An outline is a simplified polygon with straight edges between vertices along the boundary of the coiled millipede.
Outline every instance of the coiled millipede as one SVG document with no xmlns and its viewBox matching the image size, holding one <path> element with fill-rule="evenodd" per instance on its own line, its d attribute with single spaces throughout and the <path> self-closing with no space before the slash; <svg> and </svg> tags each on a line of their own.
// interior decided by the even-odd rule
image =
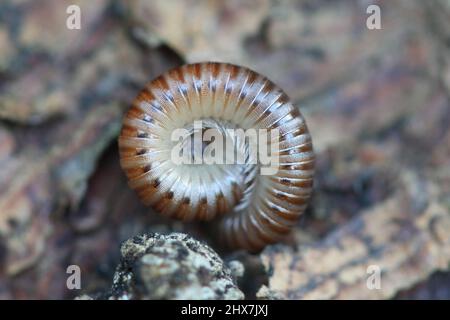
<svg viewBox="0 0 450 320">
<path fill-rule="evenodd" d="M 130 187 L 134 189 L 144 204 L 149 205 L 164 215 L 185 220 L 215 220 L 219 236 L 227 246 L 255 251 L 262 249 L 265 245 L 279 241 L 294 226 L 305 209 L 311 193 L 314 170 L 314 155 L 311 138 L 306 123 L 298 108 L 293 105 L 285 93 L 265 77 L 247 68 L 229 64 L 209 62 L 185 65 L 171 70 L 151 81 L 138 95 L 125 115 L 119 141 L 120 161 L 129 181 Z M 172 134 L 175 129 L 185 128 L 193 135 L 192 123 L 197 120 L 203 120 L 203 129 L 215 129 L 223 133 L 227 128 L 256 129 L 278 129 L 279 140 L 277 173 L 270 175 L 258 174 L 259 163 L 248 163 L 248 156 L 244 164 L 175 164 L 171 157 L 174 144 Z M 248 151 L 247 144 L 235 138 L 234 142 Z"/>
</svg>

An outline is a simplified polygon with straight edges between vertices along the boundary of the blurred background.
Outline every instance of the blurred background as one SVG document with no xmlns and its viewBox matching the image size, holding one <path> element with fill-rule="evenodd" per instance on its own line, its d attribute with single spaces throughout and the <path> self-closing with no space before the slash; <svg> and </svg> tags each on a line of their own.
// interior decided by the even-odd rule
<svg viewBox="0 0 450 320">
<path fill-rule="evenodd" d="M 164 71 L 187 62 L 222 61 L 247 66 L 268 77 L 286 91 L 307 119 L 317 156 L 317 169 L 314 195 L 309 208 L 297 228 L 283 244 L 271 246 L 256 256 L 245 253 L 221 253 L 224 260 L 231 256 L 242 261 L 247 268 L 240 286 L 248 298 L 320 299 L 434 299 L 450 299 L 450 2 L 445 0 L 337 1 L 326 0 L 128 1 L 102 0 L 97 1 L 5 0 L 0 3 L 0 299 L 64 299 L 110 287 L 121 241 L 145 231 L 185 231 L 204 241 L 210 242 L 199 226 L 164 220 L 140 204 L 137 197 L 128 187 L 118 160 L 117 139 L 123 114 L 144 84 Z M 66 288 L 66 267 L 73 264 L 80 266 L 82 273 L 82 289 L 73 291 Z M 369 265 L 379 266 L 382 272 L 381 290 L 369 290 L 365 284 Z M 80 7 L 81 29 L 68 29 L 66 23 L 71 14 L 66 11 L 71 4 Z M 380 7 L 381 29 L 368 29 L 369 5 Z"/>
</svg>

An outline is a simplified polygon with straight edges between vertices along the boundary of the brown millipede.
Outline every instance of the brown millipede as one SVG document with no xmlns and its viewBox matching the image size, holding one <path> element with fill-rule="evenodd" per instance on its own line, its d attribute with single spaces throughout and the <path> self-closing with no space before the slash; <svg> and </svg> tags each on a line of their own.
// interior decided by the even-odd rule
<svg viewBox="0 0 450 320">
<path fill-rule="evenodd" d="M 311 138 L 304 119 L 297 107 L 292 104 L 286 94 L 268 79 L 247 68 L 230 64 L 209 62 L 185 65 L 166 72 L 149 83 L 138 95 L 125 115 L 119 141 L 120 161 L 129 181 L 130 187 L 134 189 L 144 204 L 150 205 L 164 215 L 183 220 L 209 220 L 216 218 L 220 237 L 228 246 L 255 251 L 280 240 L 295 224 L 305 209 L 312 190 L 312 182 L 314 171 L 314 155 Z M 259 163 L 250 163 L 247 155 L 244 164 L 227 165 L 207 164 L 175 164 L 171 153 L 174 143 L 171 136 L 175 129 L 184 128 L 194 135 L 195 130 L 191 124 L 197 120 L 202 120 L 202 130 L 213 129 L 226 135 L 229 128 L 254 129 L 277 129 L 279 133 L 278 171 L 272 175 L 258 174 Z M 248 144 L 236 138 L 235 143 L 248 155 Z"/>
</svg>

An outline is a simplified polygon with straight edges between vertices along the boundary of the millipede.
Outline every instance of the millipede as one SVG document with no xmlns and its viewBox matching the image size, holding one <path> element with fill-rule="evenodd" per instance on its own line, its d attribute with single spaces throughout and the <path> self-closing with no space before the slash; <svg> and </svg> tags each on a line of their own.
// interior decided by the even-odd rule
<svg viewBox="0 0 450 320">
<path fill-rule="evenodd" d="M 186 221 L 199 220 L 207 221 L 217 228 L 218 238 L 227 247 L 255 252 L 270 244 L 280 241 L 297 223 L 299 218 L 305 210 L 312 192 L 315 158 L 310 134 L 304 118 L 300 111 L 283 91 L 267 78 L 245 67 L 225 63 L 205 62 L 184 65 L 164 73 L 147 84 L 137 96 L 124 116 L 119 141 L 120 163 L 128 179 L 129 186 L 136 191 L 141 201 L 166 216 Z M 201 119 L 203 126 L 202 130 L 210 128 L 223 132 L 228 128 L 255 129 L 277 129 L 279 133 L 278 168 L 273 175 L 262 175 L 258 170 L 260 163 L 228 164 L 175 164 L 171 152 L 175 143 L 172 138 L 173 131 L 180 128 L 193 132 L 192 123 Z M 247 150 L 245 142 L 234 140 Z"/>
</svg>

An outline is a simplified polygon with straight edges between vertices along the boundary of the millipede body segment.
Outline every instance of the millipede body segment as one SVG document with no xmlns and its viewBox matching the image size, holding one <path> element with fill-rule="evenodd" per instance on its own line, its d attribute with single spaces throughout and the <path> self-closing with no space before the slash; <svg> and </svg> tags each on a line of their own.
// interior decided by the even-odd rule
<svg viewBox="0 0 450 320">
<path fill-rule="evenodd" d="M 292 104 L 285 93 L 265 77 L 247 68 L 229 64 L 209 62 L 185 65 L 171 70 L 150 82 L 138 95 L 124 117 L 122 130 L 119 139 L 120 161 L 129 181 L 130 187 L 134 189 L 144 204 L 149 205 L 164 215 L 183 220 L 210 220 L 218 229 L 219 237 L 227 246 L 255 251 L 262 249 L 265 245 L 279 241 L 294 226 L 305 209 L 311 193 L 314 170 L 314 155 L 311 138 L 305 121 L 298 108 Z M 196 121 L 203 121 L 201 131 L 212 129 L 226 136 L 229 129 L 277 130 L 279 134 L 277 151 L 273 154 L 278 160 L 276 173 L 263 175 L 260 171 L 261 163 L 249 163 L 248 141 L 231 137 L 237 149 L 245 153 L 246 162 L 239 164 L 178 164 L 173 161 L 173 148 L 177 144 L 172 135 L 175 130 L 182 128 L 193 134 L 197 131 L 192 124 Z M 205 147 L 201 146 L 200 150 L 204 153 Z"/>
</svg>

